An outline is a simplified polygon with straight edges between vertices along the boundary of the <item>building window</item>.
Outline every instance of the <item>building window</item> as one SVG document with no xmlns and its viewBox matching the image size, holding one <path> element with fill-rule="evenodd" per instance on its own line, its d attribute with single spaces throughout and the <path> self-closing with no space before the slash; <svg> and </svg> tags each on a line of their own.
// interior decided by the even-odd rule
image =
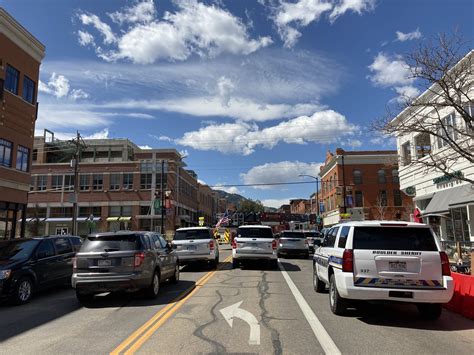
<svg viewBox="0 0 474 355">
<path fill-rule="evenodd" d="M 90 175 L 81 174 L 80 177 L 80 191 L 88 191 L 90 188 Z"/>
<path fill-rule="evenodd" d="M 362 191 L 355 191 L 355 207 L 363 207 L 363 195 Z"/>
<path fill-rule="evenodd" d="M 419 159 L 429 155 L 431 151 L 430 133 L 421 133 L 414 138 L 416 153 L 416 158 Z"/>
<path fill-rule="evenodd" d="M 397 189 L 393 191 L 394 202 L 394 206 L 398 207 L 402 206 L 402 200 L 401 191 Z"/>
<path fill-rule="evenodd" d="M 28 171 L 29 163 L 29 154 L 30 150 L 27 148 L 19 145 L 17 149 L 16 165 L 16 169 L 21 171 L 26 172 Z"/>
<path fill-rule="evenodd" d="M 380 190 L 379 194 L 378 203 L 381 206 L 387 206 L 387 192 L 384 190 Z"/>
<path fill-rule="evenodd" d="M 161 189 L 161 179 L 162 175 L 160 174 L 156 174 L 156 189 Z M 164 174 L 163 177 L 163 186 L 165 190 L 167 187 L 167 174 Z"/>
<path fill-rule="evenodd" d="M 410 164 L 411 162 L 411 147 L 410 142 L 406 142 L 402 144 L 401 149 L 402 159 L 402 163 L 404 166 Z"/>
<path fill-rule="evenodd" d="M 74 175 L 65 175 L 64 178 L 64 190 L 67 191 L 73 191 L 74 189 Z"/>
<path fill-rule="evenodd" d="M 385 171 L 384 169 L 380 169 L 378 172 L 378 182 L 382 184 L 386 183 L 387 182 L 386 179 Z"/>
<path fill-rule="evenodd" d="M 101 174 L 94 174 L 93 177 L 93 190 L 102 190 L 103 188 L 103 175 Z"/>
<path fill-rule="evenodd" d="M 329 180 L 329 190 L 332 190 L 333 186 L 333 177 L 331 176 Z"/>
<path fill-rule="evenodd" d="M 47 176 L 45 175 L 41 175 L 37 176 L 37 191 L 42 191 L 46 190 L 47 186 Z"/>
<path fill-rule="evenodd" d="M 93 207 L 79 207 L 79 217 L 85 217 L 87 218 L 91 216 L 92 215 L 95 217 L 100 217 L 101 215 L 101 208 L 100 206 L 97 206 Z"/>
<path fill-rule="evenodd" d="M 463 109 L 469 114 L 472 119 L 473 116 L 474 118 L 474 103 L 470 103 Z M 474 133 L 474 129 L 471 129 L 468 124 L 469 123 L 465 122 L 466 127 L 466 131 L 469 135 L 470 134 Z M 471 122 L 471 126 L 474 125 L 474 121 L 471 119 L 470 124 Z"/>
<path fill-rule="evenodd" d="M 32 104 L 34 104 L 35 96 L 35 82 L 26 76 L 24 76 L 23 85 L 23 94 L 22 96 L 24 100 Z"/>
<path fill-rule="evenodd" d="M 110 177 L 110 190 L 119 190 L 120 188 L 120 174 L 111 174 Z"/>
<path fill-rule="evenodd" d="M 53 175 L 52 178 L 52 190 L 61 190 L 63 185 L 63 175 Z"/>
<path fill-rule="evenodd" d="M 7 65 L 6 75 L 5 84 L 5 89 L 16 95 L 18 95 L 19 78 L 19 71 L 11 66 Z"/>
<path fill-rule="evenodd" d="M 353 171 L 353 178 L 354 184 L 362 184 L 362 171 L 357 169 Z"/>
<path fill-rule="evenodd" d="M 399 174 L 398 169 L 393 169 L 392 172 L 392 182 L 395 183 L 399 183 Z"/>
<path fill-rule="evenodd" d="M 9 141 L 2 139 L 0 139 L 0 166 L 9 167 L 11 167 L 12 149 L 12 143 Z"/>
<path fill-rule="evenodd" d="M 72 207 L 51 207 L 50 210 L 50 217 L 55 218 L 62 218 L 60 217 L 67 218 L 72 217 Z"/>
<path fill-rule="evenodd" d="M 153 171 L 153 161 L 151 160 L 144 160 L 140 161 L 140 172 L 145 173 L 152 173 Z M 157 172 L 161 172 L 162 168 L 161 161 L 156 159 L 155 163 L 155 167 L 154 171 Z M 165 161 L 163 165 L 163 172 L 167 173 L 168 169 L 168 162 Z"/>
<path fill-rule="evenodd" d="M 36 186 L 35 187 L 36 183 L 36 176 L 31 176 L 30 185 L 30 191 L 34 191 Z"/>
<path fill-rule="evenodd" d="M 450 144 L 449 141 L 457 141 L 456 121 L 454 112 L 441 120 L 442 122 L 439 127 L 437 132 L 438 136 L 437 138 L 438 142 L 438 147 L 439 149 Z"/>
<path fill-rule="evenodd" d="M 123 187 L 125 190 L 129 190 L 133 189 L 133 173 L 124 173 L 123 176 Z"/>
<path fill-rule="evenodd" d="M 140 177 L 140 188 L 143 189 L 151 189 L 152 183 L 152 174 L 146 174 L 142 173 Z"/>
<path fill-rule="evenodd" d="M 132 215 L 132 206 L 110 206 L 109 209 L 109 216 L 112 217 L 122 217 L 120 216 L 127 217 L 131 217 Z"/>
</svg>

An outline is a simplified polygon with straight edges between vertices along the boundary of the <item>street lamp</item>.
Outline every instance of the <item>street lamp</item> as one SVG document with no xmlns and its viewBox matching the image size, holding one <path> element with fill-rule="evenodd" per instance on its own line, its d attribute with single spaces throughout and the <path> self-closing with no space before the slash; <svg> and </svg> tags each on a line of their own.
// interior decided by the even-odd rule
<svg viewBox="0 0 474 355">
<path fill-rule="evenodd" d="M 317 214 L 317 219 L 319 219 L 320 214 L 319 195 L 319 178 L 311 175 L 304 174 L 300 174 L 297 176 L 302 177 L 309 177 L 315 180 L 316 184 L 316 196 Z M 317 220 L 317 224 L 319 224 L 318 222 Z"/>
</svg>

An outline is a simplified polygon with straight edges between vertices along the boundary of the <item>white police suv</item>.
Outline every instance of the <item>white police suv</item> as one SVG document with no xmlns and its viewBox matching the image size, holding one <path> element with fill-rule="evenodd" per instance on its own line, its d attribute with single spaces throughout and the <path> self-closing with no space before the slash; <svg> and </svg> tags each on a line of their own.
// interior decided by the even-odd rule
<svg viewBox="0 0 474 355">
<path fill-rule="evenodd" d="M 428 319 L 437 319 L 441 314 L 443 303 L 449 302 L 453 294 L 453 280 L 450 273 L 449 259 L 441 247 L 440 243 L 429 226 L 417 223 L 382 221 L 365 221 L 361 222 L 350 222 L 337 225 L 332 228 L 324 239 L 320 247 L 316 249 L 313 260 L 313 284 L 316 292 L 323 292 L 328 284 L 330 307 L 333 313 L 342 315 L 354 300 L 365 301 L 381 300 L 386 301 L 408 302 L 416 304 L 422 316 Z"/>
</svg>

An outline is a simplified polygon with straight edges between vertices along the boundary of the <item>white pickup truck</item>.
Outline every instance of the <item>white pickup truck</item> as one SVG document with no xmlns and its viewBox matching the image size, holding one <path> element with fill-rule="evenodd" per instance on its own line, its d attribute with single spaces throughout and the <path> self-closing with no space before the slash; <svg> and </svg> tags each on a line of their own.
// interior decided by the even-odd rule
<svg viewBox="0 0 474 355">
<path fill-rule="evenodd" d="M 329 285 L 329 301 L 332 312 L 339 315 L 343 314 L 354 300 L 363 301 L 381 300 L 386 301 L 408 302 L 416 304 L 422 316 L 428 319 L 437 319 L 441 314 L 443 303 L 449 302 L 453 294 L 453 280 L 450 273 L 449 259 L 442 249 L 439 241 L 429 226 L 417 223 L 382 221 L 366 221 L 362 222 L 349 222 L 334 226 L 325 237 L 320 247 L 316 249 L 313 260 L 313 284 L 316 292 L 323 292 Z"/>
</svg>

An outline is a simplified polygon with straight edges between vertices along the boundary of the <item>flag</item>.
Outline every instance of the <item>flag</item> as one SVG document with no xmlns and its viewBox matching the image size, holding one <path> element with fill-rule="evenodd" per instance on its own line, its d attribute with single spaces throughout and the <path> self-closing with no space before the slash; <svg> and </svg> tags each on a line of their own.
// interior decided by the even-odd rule
<svg viewBox="0 0 474 355">
<path fill-rule="evenodd" d="M 226 211 L 224 215 L 218 222 L 216 225 L 216 228 L 219 228 L 221 225 L 226 224 L 230 222 L 230 220 L 228 211 Z"/>
</svg>

